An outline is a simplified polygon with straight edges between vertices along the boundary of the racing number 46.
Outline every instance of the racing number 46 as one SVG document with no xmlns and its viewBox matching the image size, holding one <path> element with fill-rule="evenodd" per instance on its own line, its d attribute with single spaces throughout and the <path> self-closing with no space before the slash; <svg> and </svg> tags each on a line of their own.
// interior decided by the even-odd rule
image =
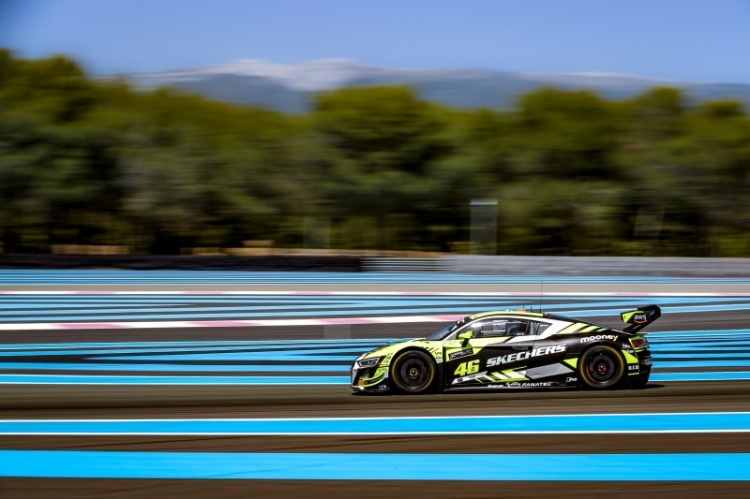
<svg viewBox="0 0 750 499">
<path fill-rule="evenodd" d="M 479 360 L 471 360 L 473 361 L 464 362 L 458 365 L 453 375 L 460 376 L 464 376 L 464 375 L 477 373 L 479 369 Z"/>
</svg>

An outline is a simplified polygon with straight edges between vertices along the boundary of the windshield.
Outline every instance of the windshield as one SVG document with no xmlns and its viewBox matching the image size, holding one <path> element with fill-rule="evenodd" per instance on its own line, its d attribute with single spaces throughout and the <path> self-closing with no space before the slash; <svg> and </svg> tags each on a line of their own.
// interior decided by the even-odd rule
<svg viewBox="0 0 750 499">
<path fill-rule="evenodd" d="M 469 317 L 467 316 L 453 323 L 448 325 L 436 332 L 425 338 L 425 340 L 430 341 L 438 341 L 443 339 L 460 327 L 467 323 Z"/>
</svg>

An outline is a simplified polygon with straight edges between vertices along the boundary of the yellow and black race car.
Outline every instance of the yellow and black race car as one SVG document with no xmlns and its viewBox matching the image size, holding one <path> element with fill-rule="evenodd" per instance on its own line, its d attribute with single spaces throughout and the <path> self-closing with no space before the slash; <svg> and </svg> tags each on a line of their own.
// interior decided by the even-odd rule
<svg viewBox="0 0 750 499">
<path fill-rule="evenodd" d="M 622 386 L 641 387 L 647 384 L 651 369 L 652 359 L 647 339 L 639 331 L 659 318 L 662 312 L 656 304 L 621 313 L 621 319 L 628 325 L 621 330 L 594 323 L 553 314 L 519 311 L 484 312 L 463 318 L 425 338 L 401 342 L 381 347 L 359 356 L 351 367 L 351 388 L 357 392 L 392 392 L 418 394 L 440 391 L 468 389 L 521 389 L 581 386 L 594 389 L 601 389 Z"/>
</svg>

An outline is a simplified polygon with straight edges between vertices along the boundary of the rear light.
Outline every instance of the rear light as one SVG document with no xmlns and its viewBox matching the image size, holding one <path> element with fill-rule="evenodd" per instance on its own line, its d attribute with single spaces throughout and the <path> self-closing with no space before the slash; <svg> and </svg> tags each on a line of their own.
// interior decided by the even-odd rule
<svg viewBox="0 0 750 499">
<path fill-rule="evenodd" d="M 640 348 L 649 346 L 648 345 L 648 341 L 644 338 L 640 337 L 642 338 L 634 338 L 630 339 L 630 341 L 631 345 L 635 348 Z"/>
</svg>

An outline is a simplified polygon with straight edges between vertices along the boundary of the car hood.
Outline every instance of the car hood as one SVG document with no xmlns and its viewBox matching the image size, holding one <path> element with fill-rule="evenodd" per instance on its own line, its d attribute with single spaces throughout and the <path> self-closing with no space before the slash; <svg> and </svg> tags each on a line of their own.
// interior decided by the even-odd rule
<svg viewBox="0 0 750 499">
<path fill-rule="evenodd" d="M 421 339 L 410 339 L 412 340 L 399 341 L 388 344 L 374 349 L 361 355 L 358 359 L 359 360 L 368 358 L 392 355 L 408 345 L 419 343 L 425 341 Z"/>
</svg>

